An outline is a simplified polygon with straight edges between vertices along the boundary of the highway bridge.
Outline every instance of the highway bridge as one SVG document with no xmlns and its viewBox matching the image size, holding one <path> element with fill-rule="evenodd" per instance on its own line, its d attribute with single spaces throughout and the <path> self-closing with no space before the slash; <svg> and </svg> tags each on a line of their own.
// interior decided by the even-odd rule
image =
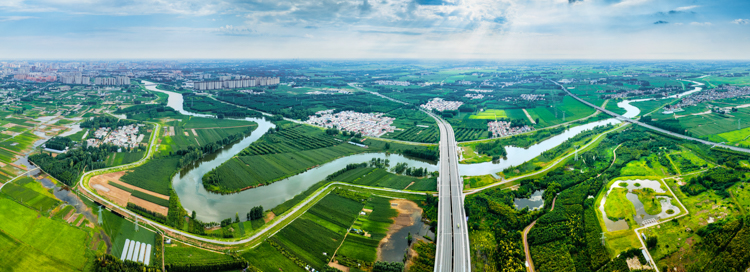
<svg viewBox="0 0 750 272">
<path fill-rule="evenodd" d="M 464 208 L 463 181 L 459 173 L 458 166 L 457 145 L 452 127 L 447 122 L 431 113 L 427 113 L 436 119 L 441 134 L 439 143 L 440 157 L 440 163 L 438 183 L 439 205 L 438 209 L 437 248 L 434 271 L 455 271 L 466 272 L 471 271 L 470 248 L 466 223 L 467 219 Z"/>
<path fill-rule="evenodd" d="M 623 116 L 613 112 L 600 107 L 578 97 L 571 92 L 561 84 L 557 82 L 551 81 L 558 85 L 564 91 L 569 95 L 580 102 L 616 118 L 621 121 L 628 122 L 665 134 L 675 137 L 683 139 L 688 140 L 699 142 L 714 147 L 720 147 L 740 152 L 750 153 L 750 149 L 742 148 L 713 142 L 692 137 L 672 132 L 632 119 Z"/>
</svg>

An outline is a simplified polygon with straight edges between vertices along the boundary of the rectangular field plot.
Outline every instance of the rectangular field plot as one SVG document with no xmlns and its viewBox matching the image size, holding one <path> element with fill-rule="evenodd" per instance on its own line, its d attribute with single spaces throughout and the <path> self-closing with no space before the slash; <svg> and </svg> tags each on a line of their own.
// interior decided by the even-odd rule
<svg viewBox="0 0 750 272">
<path fill-rule="evenodd" d="M 142 165 L 133 169 L 121 178 L 120 180 L 126 183 L 154 192 L 165 195 L 169 195 L 170 178 L 174 172 L 178 169 L 179 157 L 171 157 L 167 158 L 153 159 Z"/>
<path fill-rule="evenodd" d="M 493 109 L 489 109 L 481 112 L 478 112 L 470 116 L 469 115 L 469 119 L 485 119 L 496 120 L 502 118 L 507 118 L 509 117 L 504 110 Z"/>
<path fill-rule="evenodd" d="M 134 246 L 136 242 L 154 245 L 156 234 L 139 225 L 138 231 L 135 230 L 135 224 L 114 213 L 104 210 L 102 211 L 103 229 L 110 238 L 112 243 L 111 254 L 119 258 L 124 254 L 125 243 L 128 239 L 132 244 L 128 249 L 133 249 L 131 255 L 134 254 Z M 148 259 L 154 260 L 154 255 L 155 253 L 152 248 L 152 252 Z M 129 252 L 125 252 L 126 257 Z"/>
<path fill-rule="evenodd" d="M 54 259 L 47 255 L 42 253 L 36 249 L 13 238 L 0 231 L 0 261 L 0 270 L 5 271 L 80 271 L 79 269 Z"/>
<path fill-rule="evenodd" d="M 408 187 L 409 190 L 423 190 L 432 191 L 436 190 L 436 178 L 419 178 L 394 174 L 383 169 L 367 168 L 357 168 L 346 172 L 336 177 L 335 180 L 350 183 L 362 185 L 382 187 L 397 189 L 405 189 Z"/>
<path fill-rule="evenodd" d="M 594 113 L 595 110 L 574 99 L 569 96 L 565 96 L 562 104 L 558 104 L 551 107 L 538 107 L 531 109 L 527 109 L 533 120 L 539 119 L 539 123 L 538 126 L 545 127 L 554 125 L 586 117 Z"/>
<path fill-rule="evenodd" d="M 431 143 L 436 143 L 439 137 L 439 133 L 437 127 L 433 126 L 427 127 L 412 127 L 402 131 L 397 131 L 384 135 L 385 138 L 391 138 L 406 141 L 416 142 Z"/>
<path fill-rule="evenodd" d="M 178 242 L 171 245 L 165 245 L 165 264 L 188 265 L 196 265 L 218 263 L 233 261 L 233 257 L 229 255 L 216 253 L 193 247 L 194 246 L 188 246 Z M 250 260 L 254 262 L 254 259 Z"/>
<path fill-rule="evenodd" d="M 367 149 L 348 144 L 340 144 L 332 147 L 278 154 L 273 154 L 257 156 L 245 156 L 235 157 L 216 169 L 215 173 L 223 183 L 223 187 L 232 190 L 238 190 L 249 186 L 253 186 L 270 183 L 296 174 L 315 166 L 343 156 L 363 152 Z"/>
<path fill-rule="evenodd" d="M 31 247 L 43 255 L 56 259 L 59 263 L 73 267 L 78 270 L 82 269 L 87 260 L 86 254 L 88 237 L 86 232 L 62 222 L 51 219 L 40 215 L 36 212 L 8 199 L 0 198 L 0 228 L 3 234 L 11 237 L 22 243 Z M 52 264 L 46 263 L 35 263 L 39 265 L 47 266 Z M 5 253 L 5 250 L 0 250 L 0 255 Z M 42 261 L 46 258 L 42 257 Z M 14 257 L 11 259 L 18 259 Z"/>
<path fill-rule="evenodd" d="M 9 198 L 20 202 L 29 207 L 41 212 L 48 212 L 60 204 L 60 201 L 58 200 L 40 184 L 32 179 L 31 177 L 22 177 L 15 181 L 4 186 L 1 193 L 4 194 Z"/>
</svg>

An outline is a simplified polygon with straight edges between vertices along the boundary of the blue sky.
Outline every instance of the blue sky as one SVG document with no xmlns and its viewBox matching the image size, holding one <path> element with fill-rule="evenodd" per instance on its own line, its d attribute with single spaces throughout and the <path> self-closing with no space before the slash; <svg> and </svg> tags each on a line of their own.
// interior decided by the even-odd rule
<svg viewBox="0 0 750 272">
<path fill-rule="evenodd" d="M 0 59 L 35 58 L 75 59 L 80 58 L 405 58 L 465 59 L 750 59 L 750 1 L 658 0 L 320 0 L 178 0 L 0 0 Z"/>
</svg>

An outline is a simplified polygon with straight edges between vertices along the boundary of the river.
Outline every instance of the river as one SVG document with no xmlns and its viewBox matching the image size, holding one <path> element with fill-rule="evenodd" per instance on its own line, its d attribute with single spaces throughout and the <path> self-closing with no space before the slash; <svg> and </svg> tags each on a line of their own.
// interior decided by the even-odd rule
<svg viewBox="0 0 750 272">
<path fill-rule="evenodd" d="M 228 160 L 258 139 L 275 125 L 265 119 L 255 118 L 245 118 L 244 120 L 258 123 L 259 127 L 238 143 L 225 147 L 219 152 L 208 156 L 184 169 L 172 179 L 173 190 L 179 197 L 184 208 L 189 212 L 196 211 L 198 219 L 208 222 L 217 222 L 227 218 L 234 218 L 235 214 L 246 214 L 252 207 L 261 205 L 266 209 L 272 208 L 292 198 L 323 179 L 328 175 L 343 168 L 348 164 L 366 162 L 374 158 L 389 159 L 392 166 L 403 161 L 413 167 L 424 167 L 431 171 L 439 170 L 436 165 L 394 154 L 388 155 L 384 153 L 364 153 L 340 158 L 292 177 L 275 182 L 270 185 L 247 190 L 236 194 L 224 195 L 207 192 L 202 184 L 201 179 L 207 172 Z M 508 153 L 505 159 L 495 162 L 459 165 L 459 170 L 463 176 L 493 175 L 509 167 L 519 165 L 562 143 L 583 131 L 599 126 L 620 123 L 613 118 L 574 127 L 560 134 L 527 148 L 505 146 Z M 146 89 L 168 94 L 168 106 L 183 114 L 200 117 L 215 118 L 211 115 L 194 113 L 184 110 L 182 94 L 156 89 L 156 84 L 144 81 Z M 636 117 L 639 113 L 638 107 L 630 106 L 625 100 L 626 117 Z"/>
</svg>

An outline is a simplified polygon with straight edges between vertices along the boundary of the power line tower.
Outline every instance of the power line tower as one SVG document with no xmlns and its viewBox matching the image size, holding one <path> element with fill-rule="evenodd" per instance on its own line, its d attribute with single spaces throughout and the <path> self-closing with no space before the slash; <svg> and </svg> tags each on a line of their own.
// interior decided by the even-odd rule
<svg viewBox="0 0 750 272">
<path fill-rule="evenodd" d="M 135 220 L 135 231 L 138 232 L 139 230 L 138 222 L 138 218 L 136 215 Z"/>
<path fill-rule="evenodd" d="M 604 232 L 602 232 L 602 237 L 600 238 L 603 246 L 605 246 L 605 243 L 606 237 Z"/>
</svg>

